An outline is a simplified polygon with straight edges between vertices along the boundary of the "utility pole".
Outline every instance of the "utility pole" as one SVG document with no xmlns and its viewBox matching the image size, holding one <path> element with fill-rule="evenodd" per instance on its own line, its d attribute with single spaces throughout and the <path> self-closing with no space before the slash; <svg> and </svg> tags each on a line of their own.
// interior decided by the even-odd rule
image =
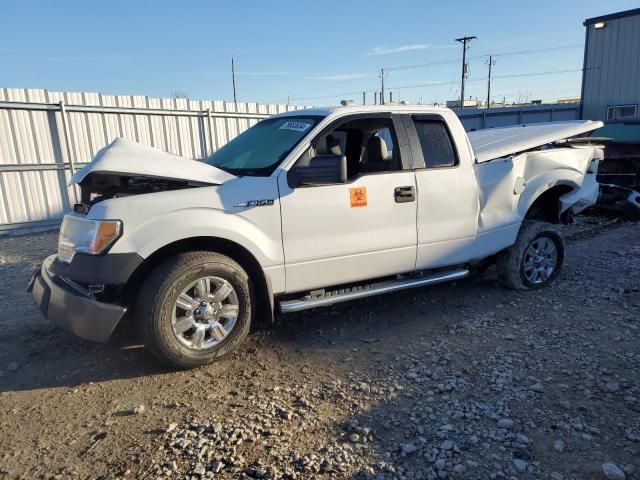
<svg viewBox="0 0 640 480">
<path fill-rule="evenodd" d="M 362 93 L 362 104 L 365 105 L 366 105 L 366 93 L 364 90 Z"/>
<path fill-rule="evenodd" d="M 493 59 L 492 55 L 490 55 L 488 61 L 487 60 L 488 70 L 488 74 L 487 95 L 487 101 L 486 108 L 490 108 L 491 85 L 491 81 L 492 67 L 497 63 Z"/>
<path fill-rule="evenodd" d="M 465 81 L 467 73 L 466 54 L 467 48 L 467 44 L 472 40 L 478 38 L 474 36 L 466 36 L 464 37 L 455 39 L 455 41 L 462 43 L 463 47 L 462 67 L 461 82 L 460 105 L 460 109 L 464 108 L 464 95 Z"/>
<path fill-rule="evenodd" d="M 236 89 L 235 72 L 234 58 L 232 57 L 231 61 L 232 79 L 233 93 L 233 97 L 234 103 L 237 103 Z"/>
<path fill-rule="evenodd" d="M 381 87 L 380 100 L 380 104 L 383 105 L 385 104 L 384 95 L 384 77 L 385 79 L 384 69 L 381 69 L 380 71 Z"/>
</svg>

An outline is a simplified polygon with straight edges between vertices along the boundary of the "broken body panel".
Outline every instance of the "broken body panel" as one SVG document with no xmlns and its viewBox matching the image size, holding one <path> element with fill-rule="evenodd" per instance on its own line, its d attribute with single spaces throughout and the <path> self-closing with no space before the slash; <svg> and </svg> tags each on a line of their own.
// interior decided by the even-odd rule
<svg viewBox="0 0 640 480">
<path fill-rule="evenodd" d="M 129 177 L 138 176 L 188 181 L 213 185 L 220 184 L 235 177 L 230 174 L 211 166 L 175 155 L 123 138 L 116 138 L 113 142 L 98 152 L 92 161 L 74 174 L 70 180 L 70 185 L 79 184 L 91 174 L 96 175 L 114 176 L 121 175 Z"/>
<path fill-rule="evenodd" d="M 590 132 L 602 126 L 603 122 L 586 120 L 587 121 L 574 121 L 548 122 L 486 129 L 469 132 L 468 137 L 474 151 L 477 163 L 481 163 L 519 153 Z"/>
</svg>

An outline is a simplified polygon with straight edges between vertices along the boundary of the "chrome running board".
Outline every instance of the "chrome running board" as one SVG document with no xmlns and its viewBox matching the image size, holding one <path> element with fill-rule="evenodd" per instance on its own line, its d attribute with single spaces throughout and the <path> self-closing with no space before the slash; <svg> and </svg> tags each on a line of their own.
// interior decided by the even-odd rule
<svg viewBox="0 0 640 480">
<path fill-rule="evenodd" d="M 391 280 L 365 285 L 360 285 L 352 287 L 323 292 L 319 294 L 308 294 L 298 299 L 279 301 L 281 313 L 290 313 L 312 308 L 323 306 L 328 306 L 333 304 L 367 297 L 380 294 L 393 292 L 428 285 L 451 281 L 463 278 L 469 275 L 468 269 L 458 269 L 450 271 L 432 273 L 410 278 L 406 277 L 400 277 L 395 280 Z"/>
</svg>

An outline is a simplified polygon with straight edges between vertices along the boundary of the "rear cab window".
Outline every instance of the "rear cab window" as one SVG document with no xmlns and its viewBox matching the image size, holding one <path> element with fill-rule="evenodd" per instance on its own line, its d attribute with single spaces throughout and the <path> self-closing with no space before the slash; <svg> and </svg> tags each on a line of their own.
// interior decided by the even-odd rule
<svg viewBox="0 0 640 480">
<path fill-rule="evenodd" d="M 426 168 L 437 168 L 454 167 L 458 165 L 458 157 L 450 134 L 444 121 L 437 119 L 427 119 L 413 118 L 414 123 L 417 135 L 421 148 Z"/>
</svg>

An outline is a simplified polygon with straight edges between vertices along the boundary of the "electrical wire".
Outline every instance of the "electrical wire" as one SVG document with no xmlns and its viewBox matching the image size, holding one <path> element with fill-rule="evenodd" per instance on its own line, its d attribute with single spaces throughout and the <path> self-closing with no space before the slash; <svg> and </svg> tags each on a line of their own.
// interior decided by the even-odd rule
<svg viewBox="0 0 640 480">
<path fill-rule="evenodd" d="M 500 57 L 518 55 L 526 55 L 538 53 L 544 53 L 554 51 L 564 50 L 582 47 L 585 45 L 583 44 L 574 44 L 569 45 L 539 49 L 516 51 L 493 54 L 486 54 L 467 58 L 470 60 L 485 59 L 492 55 L 495 57 Z M 392 71 L 403 70 L 427 67 L 449 64 L 460 62 L 460 59 L 453 60 L 439 61 L 420 64 L 404 65 L 384 68 L 385 71 Z"/>
<path fill-rule="evenodd" d="M 329 95 L 318 96 L 304 97 L 290 97 L 290 101 L 311 100 L 329 98 L 339 97 L 343 97 L 351 95 L 357 95 L 363 93 L 374 93 L 379 91 L 376 88 L 371 90 L 362 90 L 351 92 L 345 92 Z"/>
<path fill-rule="evenodd" d="M 584 70 L 581 68 L 577 68 L 573 69 L 567 69 L 527 73 L 492 76 L 492 80 L 510 78 L 517 78 L 535 76 L 542 76 L 577 72 Z M 362 90 L 349 92 L 345 92 L 328 95 L 308 97 L 292 97 L 289 99 L 298 101 L 303 100 L 311 100 L 337 97 L 361 94 L 363 92 L 369 93 L 378 92 L 375 88 L 374 90 Z M 392 86 L 388 87 L 389 90 L 395 90 L 419 88 L 441 86 L 454 84 L 458 80 L 450 82 L 431 82 L 419 84 Z M 482 82 L 486 81 L 489 77 L 484 77 L 480 78 L 467 80 L 467 83 Z"/>
<path fill-rule="evenodd" d="M 473 57 L 469 57 L 469 60 L 486 59 L 491 55 L 495 57 L 499 57 L 521 55 L 526 55 L 571 49 L 582 47 L 585 45 L 583 43 L 544 48 L 527 50 L 504 52 L 496 54 L 486 54 Z M 492 76 L 492 79 L 516 78 L 532 76 L 540 76 L 575 72 L 583 69 L 566 69 L 552 71 Z M 377 89 L 372 89 L 368 90 L 363 90 L 318 96 L 300 97 L 290 97 L 289 101 L 312 100 L 330 98 L 353 95 L 358 95 L 362 93 L 374 93 L 378 91 Z M 389 67 L 384 68 L 385 72 L 450 64 L 459 63 L 459 60 L 451 60 L 432 62 L 428 63 Z M 408 85 L 393 87 L 389 87 L 389 90 L 396 90 L 412 88 L 418 88 L 449 85 L 454 85 L 455 81 L 450 82 L 431 82 L 423 84 Z M 486 81 L 487 77 L 482 78 L 467 80 L 468 83 L 473 82 Z"/>
</svg>

